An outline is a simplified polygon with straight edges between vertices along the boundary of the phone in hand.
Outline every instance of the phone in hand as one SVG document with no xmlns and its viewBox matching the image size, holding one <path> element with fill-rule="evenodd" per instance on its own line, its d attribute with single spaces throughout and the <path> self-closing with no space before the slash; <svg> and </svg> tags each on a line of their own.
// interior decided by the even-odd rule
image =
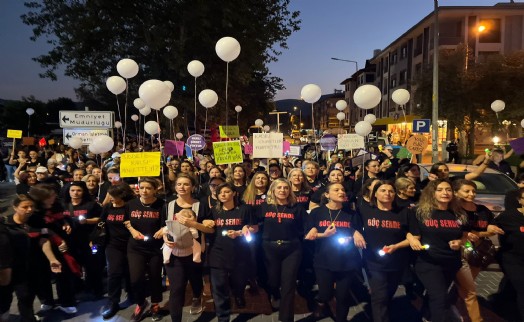
<svg viewBox="0 0 524 322">
<path fill-rule="evenodd" d="M 167 234 L 167 240 L 171 242 L 175 242 L 174 241 L 173 235 L 172 237 L 170 234 Z"/>
</svg>

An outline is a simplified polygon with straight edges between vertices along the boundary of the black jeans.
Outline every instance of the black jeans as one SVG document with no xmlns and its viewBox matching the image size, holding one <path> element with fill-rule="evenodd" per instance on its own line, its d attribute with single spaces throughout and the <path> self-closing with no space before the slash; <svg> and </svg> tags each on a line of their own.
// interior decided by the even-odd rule
<svg viewBox="0 0 524 322">
<path fill-rule="evenodd" d="M 55 252 L 56 257 L 62 264 L 62 272 L 53 276 L 49 266 L 49 262 L 43 254 L 44 253 L 34 254 L 35 258 L 31 263 L 30 267 L 30 271 L 28 275 L 28 281 L 34 291 L 42 304 L 51 305 L 51 306 L 55 305 L 51 281 L 54 276 L 58 298 L 61 306 L 68 307 L 76 306 L 74 282 L 74 276 L 60 252 Z"/>
<path fill-rule="evenodd" d="M 162 300 L 162 270 L 163 260 L 161 250 L 141 251 L 136 250 L 131 247 L 128 247 L 128 256 L 131 287 L 134 299 L 139 306 L 145 301 L 146 295 L 146 271 L 148 268 L 149 276 L 149 287 L 151 294 L 151 303 L 160 303 Z"/>
<path fill-rule="evenodd" d="M 127 247 L 119 247 L 108 245 L 105 251 L 107 266 L 107 271 L 108 277 L 107 281 L 108 297 L 109 301 L 113 304 L 117 304 L 120 302 L 122 277 L 125 279 L 126 290 L 130 296 L 131 294 L 129 268 L 127 257 Z"/>
<path fill-rule="evenodd" d="M 0 286 L 0 313 L 6 312 L 9 308 L 13 298 L 12 296 L 13 290 L 17 296 L 18 308 L 20 316 L 20 321 L 25 322 L 31 322 L 36 321 L 34 315 L 33 307 L 33 303 L 35 298 L 35 293 L 32 287 L 31 288 L 27 281 L 23 281 L 21 282 L 15 283 L 5 286 Z"/>
<path fill-rule="evenodd" d="M 103 294 L 103 285 L 102 281 L 103 273 L 103 249 L 99 249 L 97 253 L 93 255 L 90 245 L 71 245 L 77 248 L 74 252 L 74 256 L 80 265 L 84 267 L 85 271 L 85 283 L 86 289 L 90 291 L 95 295 L 99 296 Z"/>
<path fill-rule="evenodd" d="M 195 272 L 194 268 L 195 268 L 192 255 L 184 257 L 179 257 L 171 255 L 169 264 L 165 264 L 165 266 L 170 283 L 169 306 L 171 318 L 173 322 L 178 322 L 182 321 L 182 311 L 185 300 L 185 292 L 187 284 L 190 279 L 195 279 L 199 278 L 202 284 L 202 270 Z M 192 293 L 196 293 L 194 289 Z M 202 290 L 201 289 L 199 293 L 200 295 Z"/>
<path fill-rule="evenodd" d="M 243 297 L 248 275 L 248 269 L 247 271 L 248 264 L 240 260 L 233 269 L 218 268 L 212 267 L 210 269 L 210 276 L 212 289 L 212 293 L 215 306 L 215 311 L 219 322 L 223 322 L 230 321 L 231 306 L 230 303 L 230 293 L 232 292 L 235 297 Z"/>
<path fill-rule="evenodd" d="M 279 321 L 286 322 L 290 322 L 294 321 L 294 300 L 296 288 L 296 282 L 298 269 L 302 258 L 302 249 L 300 241 L 296 240 L 279 244 L 275 242 L 267 241 L 263 241 L 263 247 L 268 278 L 268 285 L 271 296 L 280 300 L 279 317 Z"/>
<path fill-rule="evenodd" d="M 449 316 L 451 316 L 449 308 L 450 308 L 450 302 L 448 290 L 456 275 L 460 267 L 460 260 L 457 265 L 444 263 L 440 264 L 436 264 L 423 261 L 419 258 L 416 263 L 415 268 L 417 275 L 423 284 L 427 291 L 429 299 L 429 306 L 432 322 L 445 322 Z"/>
<path fill-rule="evenodd" d="M 503 254 L 501 257 L 501 262 L 502 268 L 506 276 L 515 290 L 516 294 L 517 305 L 519 312 L 521 320 L 524 320 L 524 275 L 522 269 L 524 265 L 524 261 L 523 259 L 511 254 Z"/>
<path fill-rule="evenodd" d="M 389 322 L 389 304 L 395 293 L 404 273 L 404 270 L 398 271 L 383 271 L 369 270 L 369 281 L 371 292 L 371 305 L 373 317 L 373 321 L 378 322 Z"/>
<path fill-rule="evenodd" d="M 317 300 L 322 303 L 328 304 L 335 293 L 336 301 L 336 321 L 347 321 L 347 317 L 349 312 L 351 295 L 351 284 L 356 272 L 354 271 L 343 271 L 337 272 L 326 269 L 315 267 L 315 271 L 319 290 Z M 334 291 L 334 286 L 336 283 L 336 288 Z"/>
</svg>

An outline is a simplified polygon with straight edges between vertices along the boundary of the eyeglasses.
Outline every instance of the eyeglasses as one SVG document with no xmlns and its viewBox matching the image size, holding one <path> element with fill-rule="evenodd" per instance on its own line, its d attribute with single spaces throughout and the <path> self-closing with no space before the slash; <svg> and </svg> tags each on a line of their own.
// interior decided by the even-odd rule
<svg viewBox="0 0 524 322">
<path fill-rule="evenodd" d="M 270 173 L 276 173 L 280 172 L 280 170 L 270 170 Z"/>
<path fill-rule="evenodd" d="M 209 187 L 214 188 L 218 187 L 219 184 L 209 184 Z"/>
</svg>

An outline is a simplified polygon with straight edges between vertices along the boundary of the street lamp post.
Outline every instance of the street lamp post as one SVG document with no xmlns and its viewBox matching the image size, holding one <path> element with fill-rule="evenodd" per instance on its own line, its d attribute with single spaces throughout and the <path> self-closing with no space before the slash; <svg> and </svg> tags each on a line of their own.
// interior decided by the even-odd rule
<svg viewBox="0 0 524 322">
<path fill-rule="evenodd" d="M 271 114 L 276 114 L 277 116 L 277 132 L 280 133 L 280 114 L 287 114 L 287 112 L 279 112 L 275 110 L 271 112 L 268 113 Z"/>
<path fill-rule="evenodd" d="M 293 107 L 295 108 L 293 108 L 296 113 L 297 108 L 299 111 L 299 124 L 303 123 L 302 122 L 301 115 L 301 108 L 300 108 L 296 106 Z"/>
<path fill-rule="evenodd" d="M 336 58 L 332 57 L 331 60 L 343 61 L 346 62 L 355 63 L 356 68 L 356 72 L 358 72 L 359 68 L 358 67 L 358 63 L 357 61 L 344 59 Z"/>
<path fill-rule="evenodd" d="M 438 104 L 439 94 L 438 77 L 439 47 L 439 30 L 438 7 L 438 0 L 434 0 L 434 31 L 433 38 L 434 43 L 433 50 L 433 84 L 432 107 L 432 163 L 438 162 Z"/>
</svg>

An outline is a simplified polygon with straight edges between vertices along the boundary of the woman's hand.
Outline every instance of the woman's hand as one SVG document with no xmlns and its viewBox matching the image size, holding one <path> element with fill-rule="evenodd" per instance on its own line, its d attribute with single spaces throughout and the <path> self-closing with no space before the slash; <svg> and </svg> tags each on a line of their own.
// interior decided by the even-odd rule
<svg viewBox="0 0 524 322">
<path fill-rule="evenodd" d="M 330 224 L 326 230 L 324 231 L 323 236 L 325 237 L 329 237 L 335 234 L 336 232 L 336 227 L 334 225 Z"/>
<path fill-rule="evenodd" d="M 449 243 L 450 249 L 457 251 L 460 250 L 460 249 L 462 245 L 462 241 L 460 239 L 458 240 L 451 240 Z"/>
<path fill-rule="evenodd" d="M 157 232 L 156 231 L 153 237 L 156 239 L 160 239 L 164 236 L 165 232 L 164 227 L 160 228 Z"/>
<path fill-rule="evenodd" d="M 212 220 L 206 219 L 208 220 L 203 220 L 202 224 L 206 227 L 209 228 L 214 228 L 215 226 L 215 224 L 214 220 Z"/>
<path fill-rule="evenodd" d="M 479 239 L 479 238 L 478 234 L 473 233 L 469 232 L 468 231 L 467 238 L 468 240 L 474 243 L 476 243 Z"/>
<path fill-rule="evenodd" d="M 356 246 L 361 249 L 365 249 L 366 247 L 366 242 L 364 238 L 360 232 L 356 231 L 355 231 L 353 235 L 353 239 L 355 246 Z"/>
<path fill-rule="evenodd" d="M 66 243 L 64 242 L 66 241 L 62 241 L 60 245 L 59 244 L 58 248 L 61 253 L 63 253 L 67 252 L 68 248 Z"/>
<path fill-rule="evenodd" d="M 495 225 L 488 225 L 487 228 L 487 232 L 491 234 L 495 234 L 504 235 L 505 233 L 502 229 Z"/>
<path fill-rule="evenodd" d="M 183 216 L 179 216 L 179 213 L 178 213 L 174 215 L 176 216 L 176 218 L 179 222 L 181 224 L 188 227 L 192 228 L 195 225 L 192 225 L 196 222 L 191 218 L 187 218 Z"/>
<path fill-rule="evenodd" d="M 422 245 L 419 239 L 414 237 L 414 236 L 409 237 L 408 235 L 408 240 L 411 248 L 415 251 L 421 251 L 426 249 L 422 246 Z"/>
<path fill-rule="evenodd" d="M 238 237 L 242 235 L 241 231 L 229 230 L 227 232 L 227 236 L 232 239 L 236 239 Z"/>
<path fill-rule="evenodd" d="M 50 267 L 52 272 L 55 273 L 61 273 L 62 271 L 62 267 L 61 263 L 57 260 L 56 259 L 51 261 L 50 262 Z"/>
<path fill-rule="evenodd" d="M 133 229 L 131 232 L 131 234 L 133 238 L 133 239 L 138 240 L 144 240 L 145 236 L 141 233 L 138 231 Z"/>
<path fill-rule="evenodd" d="M 313 240 L 317 239 L 318 235 L 318 230 L 314 227 L 306 234 L 305 239 L 308 240 Z"/>
<path fill-rule="evenodd" d="M 64 224 L 62 228 L 68 235 L 71 234 L 72 230 L 71 226 L 70 225 L 66 223 L 67 224 Z"/>
<path fill-rule="evenodd" d="M 394 253 L 398 248 L 397 244 L 394 244 L 390 245 L 384 246 L 383 251 L 384 249 L 385 253 L 390 254 Z"/>
</svg>

